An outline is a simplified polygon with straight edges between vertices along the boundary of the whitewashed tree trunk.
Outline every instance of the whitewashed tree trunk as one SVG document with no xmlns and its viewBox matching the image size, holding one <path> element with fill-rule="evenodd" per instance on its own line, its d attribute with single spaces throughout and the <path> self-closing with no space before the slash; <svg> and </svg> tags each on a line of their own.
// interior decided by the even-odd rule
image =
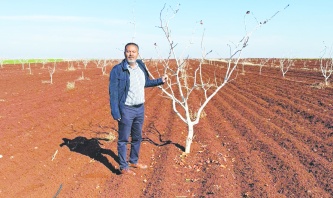
<svg viewBox="0 0 333 198">
<path fill-rule="evenodd" d="M 23 71 L 25 68 L 24 63 L 25 65 L 25 60 L 23 59 L 18 60 L 20 61 L 22 68 Z"/>
<path fill-rule="evenodd" d="M 0 68 L 3 68 L 4 60 L 5 59 L 0 59 Z"/>
<path fill-rule="evenodd" d="M 29 61 L 28 66 L 29 74 L 32 75 L 31 63 Z"/>
<path fill-rule="evenodd" d="M 194 126 L 192 122 L 188 123 L 188 134 L 186 139 L 185 152 L 186 153 L 190 153 L 190 150 L 193 139 L 194 133 Z"/>
<path fill-rule="evenodd" d="M 42 69 L 46 68 L 45 67 L 45 64 L 49 61 L 47 59 L 43 59 L 42 62 Z"/>
<path fill-rule="evenodd" d="M 49 66 L 48 69 L 50 76 L 50 84 L 53 84 L 53 75 L 55 71 L 56 67 L 56 62 L 54 62 L 53 67 Z"/>
</svg>

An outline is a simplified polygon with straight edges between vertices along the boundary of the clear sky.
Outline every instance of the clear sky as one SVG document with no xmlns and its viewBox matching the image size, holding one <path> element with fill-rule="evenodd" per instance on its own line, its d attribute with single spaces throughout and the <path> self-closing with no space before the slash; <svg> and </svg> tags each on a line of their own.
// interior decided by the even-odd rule
<svg viewBox="0 0 333 198">
<path fill-rule="evenodd" d="M 248 30 L 254 28 L 256 24 L 254 17 L 259 21 L 263 21 L 280 11 L 274 18 L 250 36 L 249 46 L 245 48 L 242 57 L 263 57 L 318 58 L 324 48 L 324 41 L 327 46 L 332 46 L 333 42 L 333 10 L 333 0 L 243 0 L 164 0 L 130 0 L 126 1 L 116 0 L 0 0 L 0 58 L 123 58 L 123 47 L 128 42 L 135 42 L 139 44 L 141 57 L 146 59 L 153 58 L 166 58 L 168 50 L 167 40 L 160 28 L 160 12 L 164 5 L 168 8 L 177 8 L 178 3 L 180 4 L 178 13 L 169 22 L 169 26 L 173 40 L 177 44 L 176 48 L 177 58 L 184 58 L 188 56 L 192 58 L 201 58 L 201 39 L 203 34 L 203 41 L 206 51 L 212 50 L 208 58 L 229 57 L 229 45 L 236 43 L 245 35 L 245 23 Z M 244 21 L 244 16 L 247 11 L 251 12 Z M 158 47 L 158 52 L 155 48 L 154 42 Z M 202 19 L 203 25 L 199 24 Z M 283 10 L 289 4 L 288 8 Z"/>
</svg>

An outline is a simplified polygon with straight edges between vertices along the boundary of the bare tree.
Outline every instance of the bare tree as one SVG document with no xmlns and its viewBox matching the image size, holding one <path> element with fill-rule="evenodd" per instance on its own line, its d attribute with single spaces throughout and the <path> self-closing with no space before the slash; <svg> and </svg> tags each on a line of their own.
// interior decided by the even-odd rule
<svg viewBox="0 0 333 198">
<path fill-rule="evenodd" d="M 276 59 L 273 58 L 271 62 L 271 67 L 275 67 L 275 63 Z"/>
<path fill-rule="evenodd" d="M 55 71 L 56 67 L 56 61 L 55 63 L 54 61 L 53 66 L 54 67 L 48 66 L 48 70 L 50 75 L 50 84 L 53 84 L 53 75 Z"/>
<path fill-rule="evenodd" d="M 76 66 L 79 70 L 81 67 L 80 66 L 80 62 L 82 61 L 76 60 L 75 59 Z"/>
<path fill-rule="evenodd" d="M 67 60 L 67 66 L 68 64 L 67 69 L 69 71 L 75 71 L 76 69 L 75 68 L 72 60 Z"/>
<path fill-rule="evenodd" d="M 0 68 L 3 68 L 4 60 L 5 59 L 0 58 Z"/>
<path fill-rule="evenodd" d="M 90 60 L 86 59 L 82 59 L 81 62 L 83 63 L 84 67 L 85 70 Z"/>
<path fill-rule="evenodd" d="M 97 67 L 97 68 L 101 68 L 103 76 L 104 75 L 106 75 L 106 68 L 110 63 L 110 61 L 109 60 L 105 58 L 106 59 L 102 59 L 96 60 L 94 61 Z"/>
<path fill-rule="evenodd" d="M 28 63 L 28 68 L 27 69 L 29 70 L 29 74 L 32 75 L 31 63 L 29 61 Z"/>
<path fill-rule="evenodd" d="M 313 65 L 315 66 L 318 65 L 318 60 L 315 60 Z"/>
<path fill-rule="evenodd" d="M 106 75 L 106 68 L 109 64 L 109 61 L 106 59 L 105 58 L 102 62 L 101 67 L 103 76 L 104 75 Z"/>
<path fill-rule="evenodd" d="M 307 67 L 307 61 L 308 60 L 304 59 L 303 66 L 304 69 L 308 68 Z"/>
<path fill-rule="evenodd" d="M 95 63 L 97 68 L 99 68 L 101 63 L 102 63 L 102 59 L 98 59 L 93 62 Z"/>
<path fill-rule="evenodd" d="M 268 58 L 262 58 L 264 59 L 260 59 L 259 66 L 260 70 L 259 68 L 259 73 L 261 76 L 262 72 L 262 67 L 266 64 L 267 64 L 270 59 Z"/>
<path fill-rule="evenodd" d="M 241 62 L 242 66 L 242 70 L 241 74 L 244 75 L 245 75 L 245 66 L 247 63 L 247 59 L 242 59 Z"/>
<path fill-rule="evenodd" d="M 26 60 L 22 59 L 17 60 L 21 63 L 22 69 L 23 71 L 25 68 L 25 66 L 24 65 Z"/>
<path fill-rule="evenodd" d="M 46 68 L 45 67 L 45 64 L 49 61 L 46 59 L 42 59 L 42 69 Z"/>
<path fill-rule="evenodd" d="M 327 47 L 326 45 L 323 51 L 323 55 L 320 58 L 320 69 L 324 78 L 325 84 L 327 86 L 329 85 L 329 81 L 328 80 L 332 74 L 333 70 L 333 58 L 329 57 L 331 58 L 323 58 L 326 53 Z M 329 55 L 331 56 L 331 52 Z"/>
<path fill-rule="evenodd" d="M 321 59 L 320 64 L 320 68 L 325 81 L 325 85 L 327 86 L 329 85 L 329 81 L 328 80 L 332 74 L 333 70 L 333 58 L 328 58 L 330 59 Z"/>
<path fill-rule="evenodd" d="M 282 73 L 283 78 L 285 78 L 285 74 L 287 73 L 289 69 L 293 64 L 293 59 L 289 58 L 284 58 L 279 60 L 280 64 L 280 66 L 279 66 Z"/>
<path fill-rule="evenodd" d="M 166 18 L 163 15 L 165 8 L 165 4 L 160 13 L 160 24 L 159 28 L 163 31 L 168 43 L 169 49 L 169 54 L 167 59 L 163 61 L 163 74 L 167 73 L 170 77 L 163 87 L 161 87 L 162 91 L 172 102 L 173 110 L 182 121 L 187 124 L 188 130 L 188 134 L 186 140 L 185 153 L 190 153 L 190 149 L 194 134 L 194 125 L 198 124 L 206 106 L 217 93 L 227 84 L 236 78 L 238 76 L 233 74 L 237 66 L 244 48 L 248 45 L 249 39 L 252 33 L 271 20 L 279 11 L 267 20 L 261 22 L 257 22 L 256 26 L 250 32 L 246 29 L 244 37 L 232 47 L 229 44 L 229 58 L 223 63 L 227 65 L 222 69 L 222 67 L 210 67 L 213 71 L 207 72 L 208 68 L 204 64 L 206 57 L 211 51 L 206 52 L 203 43 L 204 34 L 202 35 L 201 44 L 202 58 L 194 62 L 188 59 L 188 55 L 186 58 L 179 58 L 176 54 L 175 49 L 177 45 L 172 38 L 169 26 L 170 19 L 174 17 L 178 11 L 178 9 L 171 9 L 171 15 Z M 214 80 L 209 77 L 211 73 L 214 73 Z M 251 13 L 247 11 L 244 16 L 245 17 Z M 173 65 L 169 60 L 174 60 Z M 194 99 L 198 102 L 190 101 Z M 200 22 L 201 26 L 203 23 L 201 20 Z M 285 10 L 289 5 L 284 8 Z M 156 72 L 161 73 L 161 71 Z M 202 97 L 198 99 L 201 95 Z"/>
</svg>

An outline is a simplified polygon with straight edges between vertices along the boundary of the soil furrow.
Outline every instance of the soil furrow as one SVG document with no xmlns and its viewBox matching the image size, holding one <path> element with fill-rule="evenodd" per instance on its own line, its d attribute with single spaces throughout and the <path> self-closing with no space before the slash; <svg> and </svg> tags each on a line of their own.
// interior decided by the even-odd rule
<svg viewBox="0 0 333 198">
<path fill-rule="evenodd" d="M 22 70 L 21 65 L 3 66 L 0 73 L 0 122 L 2 145 L 0 156 L 0 169 L 4 172 L 0 185 L 0 197 L 53 197 L 59 189 L 59 197 L 332 197 L 333 169 L 332 163 L 333 133 L 332 129 L 333 105 L 333 91 L 332 86 L 322 88 L 323 79 L 318 71 L 313 70 L 315 66 L 311 65 L 311 70 L 302 70 L 303 61 L 298 61 L 296 66 L 289 71 L 284 79 L 278 67 L 263 67 L 261 76 L 258 67 L 245 65 L 245 73 L 241 75 L 241 68 L 237 69 L 232 77 L 238 76 L 218 93 L 206 107 L 199 124 L 194 127 L 194 136 L 190 154 L 183 154 L 188 128 L 172 110 L 171 101 L 164 98 L 160 88 L 146 88 L 145 123 L 143 129 L 144 140 L 140 151 L 140 162 L 150 165 L 147 170 L 136 170 L 137 176 L 118 175 L 117 140 L 105 141 L 106 136 L 117 138 L 117 122 L 113 120 L 110 114 L 108 86 L 110 77 L 102 74 L 101 69 L 92 64 L 85 70 L 79 69 L 75 63 L 76 71 L 69 71 L 67 62 L 57 64 L 53 85 L 43 82 L 51 79 L 47 69 L 40 69 L 41 64 L 32 66 L 32 76 L 27 69 Z M 216 77 L 219 82 L 224 80 L 225 63 L 218 62 L 218 66 L 204 64 L 202 70 L 207 83 L 206 88 L 214 84 Z M 190 107 L 193 108 L 204 101 L 204 96 L 197 87 L 192 93 Z M 189 77 L 194 73 L 198 60 L 190 60 L 186 72 Z M 75 89 L 67 89 L 67 82 L 75 82 Z M 191 108 L 191 116 L 195 117 L 195 110 Z M 77 80 L 84 73 L 84 80 Z M 207 92 L 212 93 L 213 86 Z M 170 62 L 174 68 L 175 61 Z"/>
<path fill-rule="evenodd" d="M 262 164 L 259 156 L 256 151 L 247 152 L 251 147 L 248 143 L 246 138 L 242 136 L 241 137 L 237 131 L 237 128 L 234 128 L 231 122 L 224 116 L 225 114 L 220 111 L 226 111 L 219 108 L 210 108 L 208 116 L 210 125 L 214 127 L 214 130 L 221 141 L 220 143 L 223 148 L 227 149 L 228 153 L 224 155 L 227 160 L 233 162 L 228 169 L 230 171 L 234 171 L 231 173 L 237 176 L 234 179 L 239 181 L 240 185 L 240 193 L 234 196 L 237 197 L 248 196 L 253 197 L 268 197 L 274 194 L 278 191 L 277 190 L 274 185 L 272 176 L 269 174 L 269 170 Z M 213 100 L 211 106 L 219 106 L 221 102 L 224 103 L 221 99 L 217 104 L 216 100 Z M 209 115 L 217 115 L 221 114 L 218 121 L 216 117 Z M 258 175 L 262 175 L 259 178 Z"/>
<path fill-rule="evenodd" d="M 224 116 L 228 118 L 229 120 L 237 130 L 239 130 L 241 136 L 243 136 L 247 138 L 249 144 L 251 144 L 252 148 L 251 150 L 257 150 L 261 158 L 262 163 L 269 169 L 274 179 L 273 180 L 276 184 L 276 188 L 279 188 L 278 193 L 284 194 L 289 197 L 294 195 L 298 189 L 302 188 L 304 193 L 302 197 L 308 196 L 306 190 L 318 191 L 319 189 L 319 194 L 325 194 L 320 188 L 316 187 L 316 182 L 314 178 L 310 179 L 312 186 L 297 177 L 300 175 L 309 175 L 306 170 L 299 168 L 299 162 L 291 155 L 276 142 L 269 138 L 261 131 L 256 128 L 256 126 L 243 117 L 241 112 L 231 107 L 225 106 L 218 106 Z M 238 105 L 236 109 L 240 109 Z M 267 131 L 271 131 L 271 129 L 267 129 Z M 286 187 L 285 183 L 289 184 Z"/>
<path fill-rule="evenodd" d="M 180 132 L 174 129 L 178 120 L 171 109 L 170 110 L 171 102 L 166 99 L 157 99 L 155 98 L 154 102 L 149 105 L 153 110 L 146 110 L 154 114 L 146 115 L 150 118 L 146 120 L 147 126 L 144 132 L 144 143 L 149 145 L 152 151 L 151 160 L 150 166 L 154 168 L 151 173 L 147 175 L 147 183 L 144 188 L 141 197 L 170 197 L 174 192 L 176 196 L 181 189 L 178 189 L 178 185 L 167 186 L 163 184 L 165 180 L 168 183 L 172 182 L 172 175 L 175 174 L 182 175 L 177 170 L 173 164 L 175 155 L 180 155 L 182 151 L 179 149 L 180 145 L 176 142 L 172 141 L 173 134 Z M 166 112 L 163 114 L 163 118 L 159 116 L 159 112 Z M 168 166 L 173 167 L 167 169 L 167 165 Z M 158 89 L 157 92 L 161 92 Z M 160 121 L 163 119 L 163 122 Z M 174 171 L 171 170 L 174 168 Z"/>
<path fill-rule="evenodd" d="M 323 173 L 313 174 L 317 181 L 321 186 L 321 188 L 325 189 L 328 193 L 332 193 L 326 186 L 332 186 L 329 182 L 333 176 L 329 174 L 332 170 L 330 163 L 319 158 L 317 154 L 313 154 L 311 150 L 304 145 L 300 144 L 296 138 L 294 138 L 287 133 L 284 133 L 284 131 L 278 128 L 274 127 L 269 130 L 275 130 L 279 135 L 274 135 L 274 136 L 270 133 L 265 132 L 266 138 L 273 138 L 274 142 L 279 143 L 279 147 L 283 146 L 287 151 L 291 153 L 295 156 L 299 158 L 299 160 L 307 170 L 318 169 Z M 231 106 L 236 107 L 242 109 L 240 112 L 244 118 L 251 122 L 254 126 L 258 126 L 262 127 L 264 125 L 262 119 L 256 119 L 258 114 L 247 108 L 250 105 L 244 105 L 240 102 L 237 102 L 237 96 L 226 96 L 229 94 L 225 93 L 223 96 L 228 102 Z M 308 159 L 317 159 L 315 168 L 307 162 L 303 160 L 303 158 Z M 259 129 L 262 131 L 267 131 L 267 129 Z M 265 140 L 261 140 L 264 144 Z M 295 166 L 293 169 L 297 170 Z M 282 121 L 282 118 L 278 119 Z M 301 174 L 305 174 L 304 172 Z"/>
<path fill-rule="evenodd" d="M 241 88 L 233 86 L 233 89 L 238 88 L 239 92 L 246 93 L 254 93 L 255 97 L 259 97 L 263 100 L 267 102 L 266 107 L 276 111 L 288 111 L 289 113 L 288 117 L 293 116 L 292 118 L 295 119 L 294 117 L 301 116 L 308 121 L 308 127 L 313 128 L 314 124 L 318 123 L 312 131 L 315 134 L 324 139 L 330 136 L 331 133 L 329 129 L 332 122 L 332 118 L 326 110 L 321 107 L 314 106 L 310 104 L 303 102 L 296 97 L 289 96 L 290 99 L 276 95 L 271 93 L 273 91 L 267 91 L 272 89 L 262 87 L 260 88 L 252 87 L 248 89 L 242 89 L 247 86 L 241 84 Z M 319 126 L 323 129 L 318 131 Z"/>
<path fill-rule="evenodd" d="M 239 99 L 244 101 L 248 101 L 249 105 L 256 106 L 257 111 L 256 112 L 264 118 L 269 119 L 269 121 L 273 123 L 282 128 L 288 129 L 291 134 L 300 140 L 305 144 L 310 144 L 311 148 L 321 147 L 315 150 L 323 150 L 322 154 L 323 153 L 327 153 L 327 151 L 332 149 L 324 147 L 332 147 L 326 137 L 322 139 L 323 133 L 326 129 L 316 125 L 310 124 L 305 127 L 303 123 L 304 123 L 304 117 L 296 113 L 292 114 L 287 110 L 283 108 L 277 107 L 279 108 L 273 107 L 273 108 L 262 100 L 260 96 L 261 94 L 257 92 L 248 92 L 245 90 L 235 86 L 231 85 L 225 89 L 228 90 L 232 90 L 236 94 Z M 333 156 L 330 154 L 324 157 L 328 160 L 332 161 Z M 318 131 L 322 134 L 319 136 L 315 135 L 320 127 L 322 129 Z M 276 117 L 281 117 L 286 118 L 282 120 L 280 119 L 276 119 Z M 269 114 L 271 115 L 265 115 L 265 113 Z M 328 137 L 330 133 L 328 130 Z M 325 143 L 324 146 L 320 144 Z"/>
<path fill-rule="evenodd" d="M 309 106 L 309 104 L 311 108 L 318 108 L 321 113 L 323 108 L 328 110 L 333 109 L 332 104 L 333 90 L 329 88 L 322 90 L 318 90 L 314 88 L 311 88 L 302 84 L 294 82 L 290 83 L 290 82 L 284 79 L 273 79 L 268 76 L 262 80 L 257 80 L 253 81 L 249 80 L 255 78 L 255 75 L 249 79 L 245 78 L 236 82 L 238 83 L 242 83 L 242 81 L 246 81 L 247 85 L 249 85 L 251 89 L 269 90 L 262 93 L 268 93 L 273 90 L 279 90 L 274 92 L 283 98 L 286 98 L 295 100 L 295 103 L 300 103 L 305 106 Z M 285 88 L 288 87 L 288 89 Z"/>
</svg>

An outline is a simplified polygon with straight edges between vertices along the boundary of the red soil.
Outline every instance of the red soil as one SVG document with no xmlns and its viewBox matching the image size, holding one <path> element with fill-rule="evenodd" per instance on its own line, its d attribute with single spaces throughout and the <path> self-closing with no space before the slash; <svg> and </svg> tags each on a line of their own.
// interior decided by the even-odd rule
<svg viewBox="0 0 333 198">
<path fill-rule="evenodd" d="M 144 140 L 142 144 L 140 162 L 150 165 L 147 170 L 136 170 L 137 176 L 118 175 L 116 140 L 108 142 L 105 138 L 110 134 L 117 136 L 117 124 L 110 116 L 108 89 L 108 76 L 102 75 L 102 71 L 92 64 L 85 69 L 81 68 L 74 71 L 66 71 L 67 63 L 58 65 L 53 77 L 53 84 L 42 82 L 50 79 L 48 69 L 41 69 L 41 65 L 32 65 L 32 75 L 26 70 L 22 70 L 20 65 L 6 65 L 0 69 L 0 127 L 1 131 L 0 168 L 1 172 L 0 185 L 0 197 L 86 197 L 333 197 L 333 87 L 320 88 L 319 84 L 323 79 L 318 71 L 297 69 L 288 71 L 285 79 L 276 67 L 263 67 L 261 76 L 257 66 L 245 66 L 246 75 L 238 75 L 237 79 L 226 85 L 213 99 L 205 109 L 206 114 L 195 127 L 195 136 L 189 156 L 181 155 L 184 149 L 187 132 L 186 125 L 173 113 L 170 100 L 160 96 L 161 90 L 157 88 L 146 89 L 146 118 L 143 130 Z M 75 82 L 75 88 L 71 90 L 66 88 L 67 82 Z M 79 81 L 82 71 L 85 79 Z"/>
</svg>

